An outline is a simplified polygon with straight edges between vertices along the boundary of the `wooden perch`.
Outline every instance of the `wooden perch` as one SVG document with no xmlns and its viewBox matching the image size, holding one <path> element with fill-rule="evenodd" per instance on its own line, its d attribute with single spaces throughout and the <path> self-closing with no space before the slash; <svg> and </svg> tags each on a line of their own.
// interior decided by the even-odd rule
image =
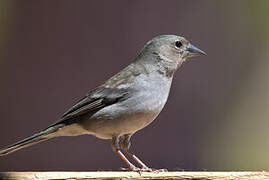
<svg viewBox="0 0 269 180">
<path fill-rule="evenodd" d="M 102 179 L 110 179 L 108 180 L 114 179 L 118 180 L 123 179 L 136 179 L 140 180 L 153 179 L 167 179 L 171 180 L 175 179 L 180 180 L 222 180 L 247 179 L 258 180 L 269 179 L 269 172 L 262 171 L 260 172 L 140 172 L 142 173 L 134 172 L 126 172 L 116 171 L 112 172 L 108 171 L 98 171 L 94 172 L 0 172 L 0 180 L 4 179 L 9 180 L 58 180 L 63 179 L 74 180 L 97 179 L 95 180 Z"/>
</svg>

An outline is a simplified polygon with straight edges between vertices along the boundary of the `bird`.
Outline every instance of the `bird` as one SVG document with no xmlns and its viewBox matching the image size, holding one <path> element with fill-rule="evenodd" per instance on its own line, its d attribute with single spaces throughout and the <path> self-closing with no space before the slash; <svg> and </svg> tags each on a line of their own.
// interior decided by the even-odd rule
<svg viewBox="0 0 269 180">
<path fill-rule="evenodd" d="M 167 101 L 174 74 L 188 58 L 196 56 L 206 55 L 206 53 L 193 45 L 182 36 L 172 35 L 159 35 L 148 41 L 136 57 L 129 65 L 106 81 L 105 83 L 90 91 L 82 98 L 63 114 L 61 118 L 53 124 L 33 135 L 27 138 L 17 142 L 0 150 L 0 157 L 21 149 L 49 139 L 61 136 L 75 136 L 87 134 L 95 136 L 101 139 L 110 139 L 113 151 L 126 163 L 129 171 L 150 171 L 152 170 L 133 153 L 129 150 L 131 144 L 130 140 L 133 134 L 150 124 L 160 113 Z M 133 163 L 128 159 L 132 159 Z"/>
</svg>

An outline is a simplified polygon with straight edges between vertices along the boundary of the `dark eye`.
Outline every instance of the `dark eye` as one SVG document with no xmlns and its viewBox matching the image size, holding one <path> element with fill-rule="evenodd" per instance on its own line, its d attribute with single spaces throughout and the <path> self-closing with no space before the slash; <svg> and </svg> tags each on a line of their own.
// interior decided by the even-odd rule
<svg viewBox="0 0 269 180">
<path fill-rule="evenodd" d="M 180 48 L 182 45 L 183 44 L 179 41 L 176 41 L 175 43 L 176 47 Z"/>
</svg>

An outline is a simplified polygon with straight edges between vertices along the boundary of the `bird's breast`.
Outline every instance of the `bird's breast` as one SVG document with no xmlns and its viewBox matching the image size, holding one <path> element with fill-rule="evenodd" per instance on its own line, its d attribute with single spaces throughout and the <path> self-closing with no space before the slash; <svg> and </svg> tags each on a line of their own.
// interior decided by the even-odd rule
<svg viewBox="0 0 269 180">
<path fill-rule="evenodd" d="M 103 138 L 109 138 L 114 135 L 132 134 L 137 131 L 143 128 L 152 122 L 162 110 L 167 100 L 170 89 L 171 81 L 172 80 L 158 79 L 158 76 L 148 77 L 144 76 L 138 78 L 129 86 L 130 90 L 128 98 L 120 102 L 114 104 L 110 106 L 104 108 L 99 111 L 88 121 L 87 128 L 91 131 L 97 136 Z"/>
<path fill-rule="evenodd" d="M 166 102 L 169 94 L 172 80 L 172 78 L 167 78 L 157 73 L 153 73 L 151 76 L 142 75 L 139 80 L 138 78 L 136 84 L 134 84 L 134 88 L 137 92 L 135 96 L 139 99 L 141 104 L 144 105 L 145 109 L 150 110 L 155 110 L 157 111 L 162 109 Z"/>
</svg>

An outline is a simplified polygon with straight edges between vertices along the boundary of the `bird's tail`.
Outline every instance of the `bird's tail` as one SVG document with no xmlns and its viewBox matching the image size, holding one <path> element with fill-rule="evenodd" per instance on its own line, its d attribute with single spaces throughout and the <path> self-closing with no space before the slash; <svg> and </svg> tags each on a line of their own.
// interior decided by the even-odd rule
<svg viewBox="0 0 269 180">
<path fill-rule="evenodd" d="M 49 139 L 56 136 L 53 135 L 53 134 L 58 131 L 62 126 L 63 128 L 63 124 L 56 124 L 58 125 L 48 127 L 48 128 L 27 138 L 22 140 L 7 147 L 2 149 L 0 149 L 0 156 L 3 156 L 16 151 L 23 148 L 30 146 L 35 144 Z"/>
</svg>

